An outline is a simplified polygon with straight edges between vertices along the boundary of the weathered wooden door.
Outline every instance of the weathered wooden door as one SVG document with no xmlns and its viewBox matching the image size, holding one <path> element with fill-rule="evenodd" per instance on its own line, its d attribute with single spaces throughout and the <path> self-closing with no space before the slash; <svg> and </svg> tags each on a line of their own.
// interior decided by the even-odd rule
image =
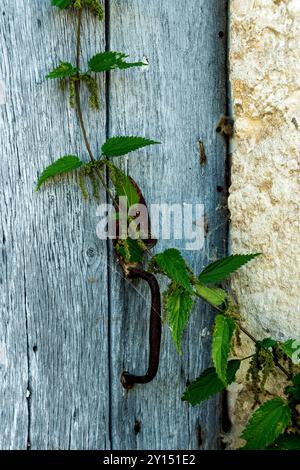
<svg viewBox="0 0 300 470">
<path fill-rule="evenodd" d="M 149 306 L 149 294 L 143 285 L 125 282 L 114 260 L 110 244 L 99 240 L 96 235 L 96 205 L 83 203 L 75 182 L 61 183 L 36 193 L 34 187 L 40 170 L 60 156 L 73 152 L 87 159 L 76 116 L 54 83 L 45 81 L 44 76 L 60 60 L 75 61 L 75 19 L 72 13 L 61 12 L 51 6 L 50 0 L 2 0 L 0 8 L 0 75 L 2 96 L 0 109 L 1 233 L 0 404 L 0 448 L 5 449 L 212 449 L 218 448 L 221 413 L 219 400 L 213 400 L 193 410 L 180 400 L 185 384 L 210 364 L 212 311 L 199 301 L 184 341 L 184 355 L 178 358 L 166 326 L 163 333 L 160 369 L 157 378 L 150 384 L 125 392 L 118 381 L 123 369 L 143 373 L 146 367 Z M 101 80 L 101 111 L 85 113 L 93 148 L 96 152 L 108 135 L 147 135 L 163 142 L 159 148 L 135 154 L 127 161 L 120 162 L 139 183 L 149 203 L 169 203 L 196 202 L 205 204 L 207 231 L 204 250 L 183 253 L 193 267 L 199 269 L 213 258 L 226 253 L 226 144 L 214 130 L 218 119 L 226 110 L 226 0 L 107 0 L 105 25 L 85 14 L 82 41 L 83 60 L 104 49 L 128 52 L 133 59 L 148 58 L 150 66 L 145 70 L 116 71 Z M 207 161 L 201 165 L 199 159 L 199 139 L 204 143 Z M 159 242 L 159 251 L 173 245 L 172 240 Z"/>
</svg>

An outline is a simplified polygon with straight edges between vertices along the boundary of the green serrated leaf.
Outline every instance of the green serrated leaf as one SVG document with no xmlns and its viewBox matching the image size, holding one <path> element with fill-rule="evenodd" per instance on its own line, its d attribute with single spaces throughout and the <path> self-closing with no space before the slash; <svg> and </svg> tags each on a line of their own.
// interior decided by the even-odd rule
<svg viewBox="0 0 300 470">
<path fill-rule="evenodd" d="M 201 283 L 206 284 L 214 283 L 219 282 L 223 280 L 230 274 L 234 272 L 247 263 L 255 258 L 260 255 L 258 252 L 257 254 L 239 255 L 232 255 L 228 257 L 224 258 L 213 263 L 206 267 L 200 274 L 198 279 Z"/>
<path fill-rule="evenodd" d="M 65 62 L 60 62 L 60 65 L 51 71 L 46 77 L 48 79 L 62 79 L 74 76 L 78 73 L 78 69 L 74 67 L 71 63 Z"/>
<path fill-rule="evenodd" d="M 178 250 L 174 249 L 168 249 L 162 253 L 158 254 L 154 257 L 154 261 L 163 273 L 165 273 L 169 278 L 188 291 L 188 292 L 193 293 L 193 290 L 186 264 L 181 254 Z"/>
<path fill-rule="evenodd" d="M 300 363 L 300 341 L 289 339 L 280 345 L 281 348 L 284 353 L 291 359 L 294 364 L 299 365 Z"/>
<path fill-rule="evenodd" d="M 50 178 L 59 175 L 63 174 L 68 173 L 81 167 L 82 163 L 77 156 L 69 155 L 71 156 L 65 156 L 57 160 L 49 166 L 45 168 L 38 180 L 37 187 L 36 189 L 39 190 L 43 183 Z"/>
<path fill-rule="evenodd" d="M 212 287 L 212 288 L 207 287 L 201 284 L 197 283 L 195 286 L 196 291 L 199 296 L 212 305 L 216 307 L 221 305 L 225 302 L 227 298 L 227 294 L 223 289 L 217 288 Z"/>
<path fill-rule="evenodd" d="M 57 7 L 61 9 L 64 9 L 70 7 L 74 1 L 75 0 L 52 0 L 52 5 Z"/>
<path fill-rule="evenodd" d="M 275 441 L 278 437 L 278 436 L 284 432 L 291 421 L 291 411 L 286 401 L 279 397 L 277 397 L 265 403 L 258 409 L 256 410 L 242 434 L 241 438 L 245 439 L 247 443 L 243 448 L 243 450 L 263 450 Z"/>
<path fill-rule="evenodd" d="M 139 203 L 139 196 L 138 192 L 136 188 L 133 184 L 129 176 L 124 173 L 109 161 L 105 161 L 105 163 L 110 170 L 109 174 L 115 188 L 117 197 L 127 197 L 127 203 L 128 207 L 132 206 Z"/>
<path fill-rule="evenodd" d="M 193 298 L 190 293 L 185 290 L 178 288 L 172 292 L 168 294 L 167 299 L 167 306 L 168 322 L 170 329 L 172 338 L 175 344 L 178 353 L 181 354 L 181 340 L 184 330 L 187 325 L 189 318 L 194 302 Z"/>
<path fill-rule="evenodd" d="M 216 368 L 209 368 L 202 373 L 198 379 L 188 386 L 182 398 L 183 401 L 189 402 L 192 406 L 196 406 L 203 401 L 225 389 L 225 385 L 219 378 L 216 372 Z M 229 385 L 235 381 L 236 373 L 240 367 L 241 361 L 237 360 L 233 360 L 228 362 L 227 369 L 227 384 Z"/>
<path fill-rule="evenodd" d="M 135 62 L 131 63 L 124 60 L 129 56 L 123 53 L 112 51 L 107 51 L 105 52 L 101 52 L 93 56 L 88 62 L 89 70 L 97 73 L 109 71 L 117 68 L 120 69 L 125 69 L 133 67 L 145 66 L 146 64 L 142 62 Z"/>
<path fill-rule="evenodd" d="M 275 348 L 278 343 L 277 341 L 271 338 L 264 338 L 263 340 L 259 341 L 257 341 L 257 345 L 263 348 L 264 349 Z"/>
<path fill-rule="evenodd" d="M 128 238 L 125 240 L 119 241 L 119 242 L 115 247 L 116 250 L 119 255 L 128 263 L 139 263 L 142 261 L 143 255 L 143 251 L 140 245 L 139 244 L 138 240 L 135 240 Z"/>
<path fill-rule="evenodd" d="M 268 447 L 268 450 L 300 450 L 300 435 L 296 434 L 284 434 L 278 438 L 272 445 Z"/>
<path fill-rule="evenodd" d="M 105 156 L 110 157 L 115 157 L 124 155 L 147 146 L 160 143 L 149 139 L 141 137 L 129 136 L 127 137 L 115 137 L 108 139 L 106 143 L 102 147 L 102 152 Z"/>
<path fill-rule="evenodd" d="M 212 356 L 215 368 L 219 378 L 226 386 L 227 376 L 227 364 L 228 358 L 231 348 L 231 343 L 232 337 L 236 327 L 236 324 L 233 319 L 230 318 L 223 315 L 217 315 L 215 321 L 215 325 L 213 334 L 212 345 Z"/>
</svg>

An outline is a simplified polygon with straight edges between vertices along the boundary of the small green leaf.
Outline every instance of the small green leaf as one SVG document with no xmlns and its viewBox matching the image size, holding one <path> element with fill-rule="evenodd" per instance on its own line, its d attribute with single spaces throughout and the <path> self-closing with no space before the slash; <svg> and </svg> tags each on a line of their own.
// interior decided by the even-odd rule
<svg viewBox="0 0 300 470">
<path fill-rule="evenodd" d="M 291 359 L 294 364 L 299 365 L 300 363 L 300 341 L 290 339 L 281 344 L 281 348 L 284 353 Z"/>
<path fill-rule="evenodd" d="M 111 51 L 105 51 L 107 52 L 102 52 L 95 55 L 90 59 L 88 63 L 90 71 L 97 72 L 103 72 L 112 70 L 117 68 L 120 69 L 125 69 L 133 67 L 141 66 L 145 66 L 146 64 L 142 62 L 137 62 L 131 63 L 124 61 L 129 56 L 123 53 Z"/>
<path fill-rule="evenodd" d="M 206 284 L 214 283 L 219 282 L 223 280 L 230 274 L 234 272 L 247 263 L 255 258 L 260 255 L 259 252 L 258 254 L 238 255 L 232 255 L 228 257 L 224 258 L 213 263 L 206 267 L 200 274 L 198 278 L 201 283 Z"/>
<path fill-rule="evenodd" d="M 271 338 L 264 338 L 263 340 L 259 341 L 257 341 L 257 345 L 263 348 L 264 349 L 268 349 L 276 347 L 278 343 L 277 341 Z"/>
<path fill-rule="evenodd" d="M 162 253 L 158 254 L 154 257 L 154 261 L 163 273 L 165 273 L 169 278 L 188 291 L 188 292 L 193 293 L 192 285 L 190 279 L 186 264 L 179 251 L 175 249 L 168 249 Z"/>
<path fill-rule="evenodd" d="M 71 4 L 75 1 L 73 0 L 52 0 L 52 5 L 57 7 L 61 9 L 65 9 L 71 6 Z"/>
<path fill-rule="evenodd" d="M 74 67 L 71 63 L 64 62 L 60 62 L 60 65 L 51 71 L 46 77 L 48 79 L 62 79 L 66 78 L 71 77 L 77 74 L 78 70 L 78 69 Z"/>
<path fill-rule="evenodd" d="M 300 399 L 300 373 L 299 373 L 292 378 L 293 386 L 290 386 L 286 387 L 284 391 L 286 395 L 290 397 L 293 401 L 298 402 Z"/>
<path fill-rule="evenodd" d="M 105 156 L 110 157 L 115 157 L 124 155 L 147 146 L 160 143 L 158 142 L 140 137 L 129 136 L 127 137 L 115 137 L 108 139 L 106 143 L 102 147 L 102 152 Z"/>
<path fill-rule="evenodd" d="M 277 397 L 265 403 L 258 409 L 256 410 L 242 434 L 241 438 L 245 439 L 247 443 L 243 448 L 243 450 L 262 450 L 272 444 L 279 435 L 283 433 L 291 421 L 291 411 L 286 401 L 279 397 Z"/>
<path fill-rule="evenodd" d="M 139 197 L 138 192 L 136 188 L 133 184 L 129 176 L 124 173 L 109 161 L 104 161 L 110 171 L 109 174 L 115 188 L 117 197 L 127 197 L 127 206 L 130 207 L 134 205 L 139 203 Z"/>
<path fill-rule="evenodd" d="M 292 380 L 294 385 L 300 388 L 300 373 L 299 373 L 295 375 Z"/>
<path fill-rule="evenodd" d="M 140 246 L 138 242 L 138 240 L 135 240 L 128 238 L 125 240 L 120 240 L 115 247 L 116 250 L 119 255 L 128 263 L 138 263 L 142 261 L 143 253 L 143 251 Z"/>
<path fill-rule="evenodd" d="M 227 298 L 227 294 L 223 289 L 217 288 L 212 287 L 212 288 L 207 287 L 201 284 L 197 283 L 195 286 L 196 291 L 200 297 L 201 297 L 206 301 L 212 305 L 216 307 L 221 305 L 225 302 Z"/>
<path fill-rule="evenodd" d="M 225 389 L 225 385 L 219 378 L 216 372 L 215 368 L 209 368 L 202 373 L 198 379 L 188 386 L 182 398 L 183 401 L 187 401 L 193 406 L 197 405 L 201 402 L 207 399 L 211 396 L 220 392 Z M 227 384 L 229 385 L 235 381 L 236 373 L 240 366 L 241 361 L 237 360 L 233 360 L 228 362 L 227 371 Z"/>
<path fill-rule="evenodd" d="M 49 166 L 45 168 L 38 180 L 37 187 L 36 189 L 39 190 L 43 183 L 50 178 L 58 175 L 67 173 L 77 169 L 81 167 L 82 163 L 77 156 L 69 155 L 71 156 L 65 156 L 57 160 Z"/>
<path fill-rule="evenodd" d="M 181 355 L 181 341 L 182 335 L 186 326 L 188 322 L 189 318 L 194 302 L 192 297 L 190 293 L 185 290 L 181 288 L 177 288 L 172 292 L 168 294 L 167 299 L 167 305 L 168 321 L 171 333 L 172 338 L 176 346 L 177 352 Z"/>
<path fill-rule="evenodd" d="M 73 6 L 78 9 L 80 9 L 84 6 L 88 7 L 92 13 L 96 16 L 97 16 L 100 21 L 103 19 L 104 15 L 104 11 L 102 6 L 99 0 L 52 0 L 52 5 L 56 6 L 61 9 L 65 9 L 70 7 Z"/>
<path fill-rule="evenodd" d="M 268 450 L 300 450 L 300 435 L 296 434 L 284 434 L 278 438 L 269 448 L 268 446 Z"/>
<path fill-rule="evenodd" d="M 223 315 L 217 315 L 215 321 L 215 325 L 213 334 L 212 345 L 212 355 L 214 364 L 218 375 L 221 381 L 226 385 L 227 377 L 227 364 L 228 358 L 231 348 L 231 343 L 232 337 L 236 327 L 234 320 L 230 318 Z"/>
</svg>

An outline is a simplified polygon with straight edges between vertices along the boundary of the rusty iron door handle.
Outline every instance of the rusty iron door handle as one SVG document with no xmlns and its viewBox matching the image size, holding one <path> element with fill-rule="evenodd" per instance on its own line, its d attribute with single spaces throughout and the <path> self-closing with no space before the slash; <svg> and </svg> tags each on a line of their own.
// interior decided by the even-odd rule
<svg viewBox="0 0 300 470">
<path fill-rule="evenodd" d="M 143 270 L 141 262 L 130 262 L 117 250 L 117 246 L 120 241 L 118 237 L 113 242 L 117 258 L 123 269 L 126 278 L 133 279 L 143 279 L 149 285 L 151 293 L 151 308 L 149 334 L 149 345 L 150 345 L 148 369 L 145 375 L 139 376 L 131 374 L 127 371 L 124 371 L 121 376 L 121 383 L 125 389 L 129 390 L 136 384 L 145 384 L 151 382 L 155 377 L 158 371 L 159 363 L 162 324 L 161 315 L 161 300 L 159 284 L 154 274 Z M 148 239 L 143 239 L 144 247 L 144 251 L 148 251 L 155 246 L 157 240 L 151 236 L 151 229 L 150 218 L 148 215 Z M 135 181 L 129 177 L 131 183 L 137 192 L 139 199 L 139 203 L 147 208 L 146 202 L 140 189 Z M 117 220 L 117 233 L 119 237 L 119 224 Z M 117 214 L 119 211 L 120 207 L 116 206 Z"/>
<path fill-rule="evenodd" d="M 129 271 L 128 278 L 140 278 L 147 282 L 151 291 L 151 307 L 149 337 L 149 343 L 150 347 L 149 356 L 149 362 L 148 369 L 145 375 L 141 376 L 133 375 L 126 371 L 123 372 L 121 378 L 121 383 L 125 389 L 131 389 L 136 384 L 143 384 L 151 382 L 155 377 L 158 371 L 160 351 L 161 335 L 162 326 L 161 317 L 161 301 L 159 283 L 154 275 L 141 269 L 132 267 Z"/>
</svg>

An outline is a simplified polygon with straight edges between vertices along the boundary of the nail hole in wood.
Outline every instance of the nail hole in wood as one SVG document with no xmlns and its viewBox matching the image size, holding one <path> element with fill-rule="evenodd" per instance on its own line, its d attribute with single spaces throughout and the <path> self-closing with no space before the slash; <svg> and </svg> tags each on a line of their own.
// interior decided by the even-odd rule
<svg viewBox="0 0 300 470">
<path fill-rule="evenodd" d="M 141 429 L 141 423 L 140 421 L 136 419 L 135 421 L 134 430 L 135 434 L 136 434 L 140 433 Z"/>
<path fill-rule="evenodd" d="M 200 450 L 203 445 L 203 433 L 201 425 L 198 425 L 197 430 L 197 441 L 198 447 Z"/>
<path fill-rule="evenodd" d="M 204 215 L 204 231 L 205 235 L 207 235 L 209 231 L 209 223 L 208 216 L 206 215 Z"/>
<path fill-rule="evenodd" d="M 207 161 L 207 158 L 205 148 L 203 141 L 199 140 L 198 142 L 199 148 L 199 157 L 200 163 L 201 165 L 205 165 Z"/>
</svg>

